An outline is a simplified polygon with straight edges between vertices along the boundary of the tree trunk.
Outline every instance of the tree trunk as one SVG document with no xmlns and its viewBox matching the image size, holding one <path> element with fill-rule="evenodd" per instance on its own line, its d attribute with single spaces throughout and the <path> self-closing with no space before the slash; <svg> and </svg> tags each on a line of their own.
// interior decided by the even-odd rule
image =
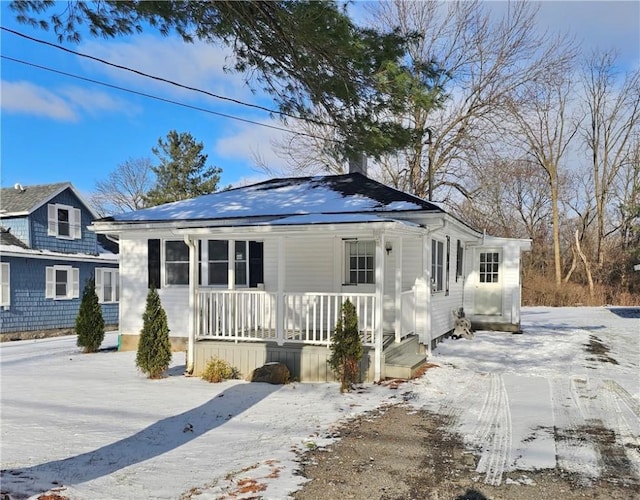
<svg viewBox="0 0 640 500">
<path fill-rule="evenodd" d="M 593 299 L 595 295 L 590 263 L 585 255 L 582 251 L 578 234 L 580 234 L 576 228 L 575 234 L 574 232 L 576 249 L 584 265 L 588 281 L 590 297 Z"/>
</svg>

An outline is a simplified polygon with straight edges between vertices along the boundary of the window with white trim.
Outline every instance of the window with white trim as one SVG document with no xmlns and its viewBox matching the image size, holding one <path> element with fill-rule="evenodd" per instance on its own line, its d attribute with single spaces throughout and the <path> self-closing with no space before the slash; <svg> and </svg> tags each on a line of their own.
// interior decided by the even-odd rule
<svg viewBox="0 0 640 500">
<path fill-rule="evenodd" d="M 433 239 L 432 241 L 431 270 L 431 288 L 433 292 L 438 292 L 443 290 L 444 278 L 444 242 Z"/>
<path fill-rule="evenodd" d="M 115 303 L 119 302 L 119 270 L 112 268 L 95 268 L 95 283 L 96 293 L 98 297 L 99 303 Z"/>
<path fill-rule="evenodd" d="M 375 283 L 375 241 L 371 240 L 349 240 L 345 242 L 345 284 L 350 285 L 367 284 L 371 284 Z"/>
<path fill-rule="evenodd" d="M 61 204 L 48 204 L 48 235 L 63 239 L 81 239 L 81 213 L 80 209 Z"/>
<path fill-rule="evenodd" d="M 207 269 L 206 275 L 207 279 L 206 285 L 221 286 L 227 286 L 229 273 L 229 241 L 225 240 L 208 240 L 202 255 L 202 267 Z M 248 241 L 238 240 L 234 242 L 234 264 L 235 286 L 249 286 L 249 248 L 250 242 Z"/>
<path fill-rule="evenodd" d="M 8 307 L 10 304 L 10 264 L 5 262 L 0 263 L 0 307 Z"/>
<path fill-rule="evenodd" d="M 164 248 L 165 274 L 165 285 L 189 285 L 189 248 L 185 242 L 180 240 L 175 241 L 164 241 Z"/>
<path fill-rule="evenodd" d="M 79 297 L 79 269 L 68 266 L 51 266 L 46 268 L 46 284 L 45 297 L 57 300 L 67 300 Z"/>
</svg>

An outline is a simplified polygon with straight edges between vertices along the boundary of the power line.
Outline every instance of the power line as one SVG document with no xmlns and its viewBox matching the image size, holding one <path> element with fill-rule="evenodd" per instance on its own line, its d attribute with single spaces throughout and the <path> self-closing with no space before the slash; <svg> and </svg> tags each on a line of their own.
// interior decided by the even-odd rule
<svg viewBox="0 0 640 500">
<path fill-rule="evenodd" d="M 118 90 L 167 103 L 203 112 L 222 117 L 284 132 L 295 135 L 308 137 L 321 140 L 326 140 L 334 142 L 340 142 L 333 139 L 325 138 L 302 132 L 296 132 L 285 128 L 267 124 L 232 115 L 215 111 L 146 93 L 111 84 L 104 82 L 66 72 L 4 55 L 0 55 L 1 58 L 4 59 L 54 73 L 77 79 L 99 85 Z"/>
<path fill-rule="evenodd" d="M 82 57 L 113 67 L 123 70 L 128 71 L 141 76 L 173 85 L 185 89 L 204 94 L 208 96 L 227 101 L 240 105 L 257 109 L 289 118 L 311 122 L 320 125 L 333 127 L 334 125 L 310 118 L 304 118 L 291 114 L 259 105 L 220 95 L 195 87 L 190 86 L 154 75 L 149 74 L 123 65 L 116 64 L 106 60 L 87 54 L 83 53 L 37 38 L 28 35 L 6 27 L 0 26 L 0 29 L 34 42 L 45 45 Z"/>
</svg>

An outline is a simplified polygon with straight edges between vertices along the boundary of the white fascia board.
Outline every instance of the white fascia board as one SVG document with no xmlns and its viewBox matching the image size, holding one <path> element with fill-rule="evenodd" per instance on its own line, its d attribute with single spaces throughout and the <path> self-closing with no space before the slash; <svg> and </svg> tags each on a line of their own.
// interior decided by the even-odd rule
<svg viewBox="0 0 640 500">
<path fill-rule="evenodd" d="M 333 235 L 350 234 L 379 231 L 384 231 L 390 234 L 422 234 L 425 230 L 417 226 L 406 225 L 396 221 L 382 221 L 378 222 L 358 223 L 329 223 L 302 225 L 271 226 L 265 225 L 249 226 L 182 228 L 170 230 L 173 235 L 208 236 L 215 234 L 219 234 L 229 238 L 235 235 L 244 237 L 248 235 L 264 237 L 271 236 L 301 235 L 311 232 L 327 232 Z"/>
</svg>

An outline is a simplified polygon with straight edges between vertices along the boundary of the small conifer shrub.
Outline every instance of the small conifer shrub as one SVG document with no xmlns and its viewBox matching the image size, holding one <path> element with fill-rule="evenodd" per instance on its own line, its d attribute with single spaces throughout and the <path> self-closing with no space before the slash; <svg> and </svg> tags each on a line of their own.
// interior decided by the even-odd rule
<svg viewBox="0 0 640 500">
<path fill-rule="evenodd" d="M 216 357 L 212 357 L 202 374 L 201 378 L 211 383 L 217 383 L 231 379 L 238 379 L 240 376 L 239 370 L 231 365 L 230 363 L 225 360 Z"/>
<path fill-rule="evenodd" d="M 160 298 L 155 288 L 151 288 L 147 295 L 145 311 L 143 315 L 143 326 L 140 336 L 136 358 L 136 366 L 151 379 L 161 378 L 163 374 L 168 368 L 170 364 L 172 356 L 171 346 L 169 338 L 169 331 L 166 313 L 161 304 Z"/>
<path fill-rule="evenodd" d="M 75 321 L 75 329 L 77 336 L 77 346 L 82 347 L 85 353 L 92 353 L 97 351 L 104 340 L 105 334 L 105 326 L 101 308 L 95 289 L 95 284 L 93 279 L 89 279 L 84 288 L 81 302 L 78 314 Z"/>
<path fill-rule="evenodd" d="M 348 298 L 342 305 L 340 316 L 337 322 L 331 344 L 331 355 L 328 362 L 341 384 L 340 392 L 350 391 L 353 384 L 357 383 L 359 368 L 359 364 L 364 352 L 358 329 L 358 320 L 356 308 Z"/>
</svg>

